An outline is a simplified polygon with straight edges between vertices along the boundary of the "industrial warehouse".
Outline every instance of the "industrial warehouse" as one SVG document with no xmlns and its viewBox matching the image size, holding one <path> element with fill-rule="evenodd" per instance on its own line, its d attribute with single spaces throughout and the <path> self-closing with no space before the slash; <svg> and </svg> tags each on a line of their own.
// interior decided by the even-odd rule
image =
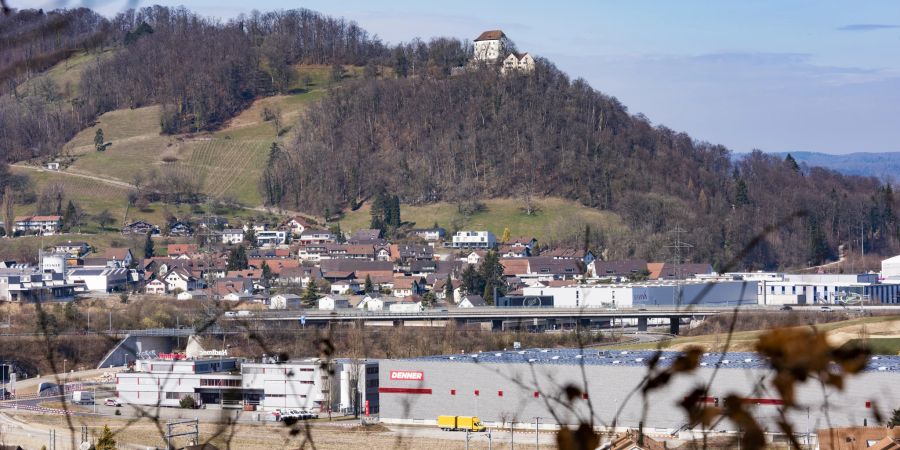
<svg viewBox="0 0 900 450">
<path fill-rule="evenodd" d="M 645 416 L 641 416 L 644 406 L 639 387 L 647 373 L 647 364 L 654 351 L 615 351 L 563 349 L 530 349 L 380 361 L 380 418 L 385 423 L 435 425 L 438 415 L 476 416 L 488 427 L 553 427 L 562 424 L 577 424 L 581 420 L 590 421 L 596 425 L 635 428 L 643 422 L 660 432 L 674 433 L 687 427 L 684 411 L 679 404 L 693 389 L 713 379 L 707 398 L 714 402 L 730 394 L 740 395 L 753 404 L 753 415 L 772 432 L 776 430 L 778 397 L 771 389 L 760 388 L 760 381 L 771 374 L 767 361 L 754 353 L 708 353 L 703 355 L 700 368 L 689 375 L 676 375 L 668 385 L 653 392 Z M 900 356 L 875 356 L 871 360 L 865 372 L 847 379 L 844 390 L 829 392 L 826 405 L 821 385 L 809 382 L 799 387 L 797 397 L 802 408 L 790 411 L 787 416 L 795 424 L 805 424 L 812 430 L 829 426 L 861 426 L 873 417 L 872 400 L 888 409 L 900 404 Z M 667 364 L 678 356 L 679 352 L 663 352 L 661 364 Z M 569 401 L 565 391 L 566 386 L 576 386 L 580 392 Z M 715 430 L 736 431 L 733 423 L 721 422 Z"/>
<path fill-rule="evenodd" d="M 247 410 L 273 411 L 279 409 L 295 408 L 317 412 L 356 413 L 367 411 L 374 413 L 378 411 L 378 361 L 341 359 L 326 363 L 316 358 L 283 362 L 245 362 L 237 358 L 183 358 L 183 354 L 161 354 L 137 360 L 131 370 L 116 374 L 117 397 L 124 403 L 137 405 L 178 407 L 185 398 L 191 398 L 194 404 L 208 409 L 219 408 L 240 408 Z"/>
</svg>

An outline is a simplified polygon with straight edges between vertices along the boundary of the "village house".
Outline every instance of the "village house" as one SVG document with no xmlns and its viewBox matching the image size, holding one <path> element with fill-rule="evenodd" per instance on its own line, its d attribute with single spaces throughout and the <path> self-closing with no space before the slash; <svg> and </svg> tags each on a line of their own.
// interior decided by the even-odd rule
<svg viewBox="0 0 900 450">
<path fill-rule="evenodd" d="M 194 290 L 202 287 L 202 283 L 192 276 L 189 272 L 182 268 L 178 268 L 169 272 L 165 277 L 163 281 L 167 284 L 169 292 L 184 292 Z"/>
<path fill-rule="evenodd" d="M 339 280 L 331 284 L 330 290 L 331 294 L 342 295 L 350 295 L 355 294 L 361 290 L 361 286 L 359 280 Z"/>
<path fill-rule="evenodd" d="M 280 285 L 285 286 L 298 286 L 305 289 L 309 284 L 311 282 L 322 278 L 320 269 L 317 267 L 306 267 L 300 266 L 298 267 L 289 267 L 282 270 L 277 280 Z"/>
<path fill-rule="evenodd" d="M 450 281 L 452 288 L 453 295 L 452 298 L 447 298 L 446 291 L 446 279 L 439 279 L 433 284 L 432 291 L 436 297 L 440 300 L 457 304 L 460 302 L 462 295 L 462 285 L 461 281 L 455 280 Z"/>
<path fill-rule="evenodd" d="M 108 248 L 102 253 L 96 255 L 90 258 L 84 258 L 84 266 L 107 267 L 116 267 L 123 268 L 130 267 L 134 261 L 133 253 L 130 248 Z"/>
<path fill-rule="evenodd" d="M 487 307 L 488 305 L 482 296 L 473 294 L 468 294 L 463 296 L 458 303 L 458 308 L 466 308 Z"/>
<path fill-rule="evenodd" d="M 413 229 L 410 233 L 415 236 L 427 241 L 441 241 L 445 239 L 446 235 L 446 230 L 443 228 L 424 228 L 420 229 Z"/>
<path fill-rule="evenodd" d="M 237 228 L 235 229 L 226 229 L 221 232 L 222 244 L 231 245 L 241 244 L 244 240 L 245 233 L 243 229 Z"/>
<path fill-rule="evenodd" d="M 159 279 L 153 279 L 145 284 L 144 288 L 144 292 L 149 295 L 163 295 L 167 293 L 169 289 L 165 282 Z"/>
<path fill-rule="evenodd" d="M 360 229 L 353 233 L 346 242 L 353 244 L 365 244 L 374 245 L 378 243 L 383 243 L 384 241 L 381 236 L 381 230 L 377 229 Z"/>
<path fill-rule="evenodd" d="M 301 244 L 319 244 L 332 243 L 336 242 L 336 236 L 328 230 L 319 230 L 307 229 L 301 233 L 299 240 Z"/>
<path fill-rule="evenodd" d="M 128 224 L 123 227 L 121 231 L 124 234 L 134 234 L 145 235 L 149 233 L 152 235 L 157 235 L 161 233 L 159 227 L 142 220 L 139 220 Z"/>
<path fill-rule="evenodd" d="M 168 225 L 168 235 L 175 237 L 188 237 L 193 234 L 193 230 L 190 224 L 184 221 L 176 221 Z"/>
<path fill-rule="evenodd" d="M 62 217 L 57 215 L 36 215 L 34 216 L 20 216 L 14 218 L 14 225 L 12 231 L 25 234 L 32 233 L 44 235 L 50 235 L 59 233 L 62 225 Z"/>
<path fill-rule="evenodd" d="M 256 241 L 258 246 L 263 247 L 272 247 L 286 244 L 288 239 L 288 231 L 282 230 L 266 230 L 264 231 L 260 231 L 256 233 Z"/>
<path fill-rule="evenodd" d="M 464 260 L 467 264 L 476 266 L 480 264 L 480 263 L 486 255 L 486 251 L 473 251 L 468 254 Z"/>
<path fill-rule="evenodd" d="M 286 228 L 296 237 L 300 237 L 302 233 L 311 227 L 310 221 L 301 216 L 294 216 L 288 220 L 285 224 Z"/>
<path fill-rule="evenodd" d="M 453 248 L 493 249 L 496 245 L 496 237 L 491 231 L 458 231 L 453 235 L 451 244 L 449 246 Z"/>
<path fill-rule="evenodd" d="M 56 244 L 53 248 L 53 252 L 64 254 L 75 257 L 80 257 L 86 254 L 90 251 L 90 245 L 85 242 L 78 242 L 68 241 L 65 243 Z"/>
<path fill-rule="evenodd" d="M 393 299 L 384 297 L 376 293 L 370 293 L 365 296 L 356 307 L 356 308 L 369 311 L 382 311 L 390 308 L 395 302 Z"/>
<path fill-rule="evenodd" d="M 420 287 L 421 279 L 414 277 L 398 277 L 393 279 L 391 288 L 393 297 L 406 297 L 421 294 L 424 289 Z"/>
<path fill-rule="evenodd" d="M 268 305 L 269 309 L 298 309 L 301 305 L 301 297 L 294 294 L 289 294 L 278 294 L 269 298 L 269 303 Z"/>
<path fill-rule="evenodd" d="M 388 307 L 389 311 L 393 313 L 411 313 L 420 312 L 425 310 L 420 297 L 416 295 L 408 296 L 399 299 Z"/>
<path fill-rule="evenodd" d="M 167 256 L 171 258 L 176 258 L 182 256 L 188 256 L 198 253 L 198 248 L 197 244 L 168 244 L 166 249 L 167 251 Z"/>
<path fill-rule="evenodd" d="M 329 259 L 329 255 L 328 244 L 307 244 L 297 247 L 297 255 L 299 260 L 303 261 L 318 262 L 322 260 L 324 255 L 324 259 Z"/>
<path fill-rule="evenodd" d="M 329 310 L 346 309 L 350 307 L 349 299 L 341 295 L 334 294 L 330 294 L 318 299 L 318 310 Z"/>
<path fill-rule="evenodd" d="M 587 267 L 596 259 L 595 256 L 591 250 L 578 249 L 572 248 L 557 248 L 549 250 L 543 251 L 539 255 L 541 256 L 551 257 L 555 259 L 571 259 L 580 260 Z"/>
<path fill-rule="evenodd" d="M 596 278 L 626 278 L 630 280 L 650 277 L 646 260 L 635 260 L 605 261 L 595 260 L 587 266 L 589 274 Z"/>
<path fill-rule="evenodd" d="M 535 67 L 535 62 L 532 56 L 528 53 L 510 53 L 503 61 L 501 68 L 501 73 L 521 72 L 523 73 L 532 72 Z"/>
</svg>

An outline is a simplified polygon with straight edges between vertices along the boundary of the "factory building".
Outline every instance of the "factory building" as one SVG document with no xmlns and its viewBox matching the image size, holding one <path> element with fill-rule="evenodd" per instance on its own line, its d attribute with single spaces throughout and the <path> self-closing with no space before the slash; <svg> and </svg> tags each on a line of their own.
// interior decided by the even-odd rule
<svg viewBox="0 0 900 450">
<path fill-rule="evenodd" d="M 344 413 L 363 412 L 367 409 L 373 414 L 378 411 L 378 361 L 341 359 L 326 363 L 316 358 L 283 362 L 244 362 L 237 358 L 209 358 L 187 359 L 181 354 L 164 354 L 136 361 L 133 370 L 118 373 L 116 381 L 117 395 L 123 402 L 136 405 L 178 407 L 183 398 L 192 397 L 196 403 L 209 408 L 243 408 L 248 406 L 265 411 L 295 408 L 318 412 Z"/>
<path fill-rule="evenodd" d="M 693 305 L 708 306 L 728 306 L 757 304 L 757 281 L 663 281 L 661 282 L 613 284 L 573 285 L 558 287 L 550 287 L 540 286 L 523 288 L 523 297 L 532 297 L 553 296 L 553 307 L 571 308 L 589 307 L 608 307 L 681 306 Z"/>
<path fill-rule="evenodd" d="M 855 274 L 789 274 L 766 272 L 752 272 L 748 273 L 727 273 L 717 278 L 731 280 L 735 279 L 758 282 L 757 293 L 760 305 L 773 305 L 860 304 L 900 304 L 900 279 L 892 280 L 880 280 L 878 274 L 873 273 Z"/>
<path fill-rule="evenodd" d="M 679 405 L 694 388 L 712 380 L 706 403 L 722 405 L 727 394 L 743 396 L 754 416 L 770 431 L 777 431 L 778 407 L 780 403 L 769 382 L 758 385 L 761 379 L 771 380 L 771 372 L 766 361 L 754 353 L 709 353 L 701 358 L 701 367 L 691 374 L 674 376 L 670 383 L 650 394 L 645 417 L 640 389 L 652 351 L 615 351 L 564 349 L 531 349 L 379 361 L 381 420 L 387 423 L 434 425 L 439 415 L 478 416 L 488 427 L 520 427 L 533 429 L 537 417 L 541 425 L 552 428 L 560 424 L 577 424 L 579 420 L 591 418 L 599 426 L 638 427 L 642 421 L 644 429 L 670 433 L 683 429 L 687 423 L 684 409 Z M 812 381 L 798 386 L 797 397 L 800 408 L 788 411 L 788 417 L 794 424 L 807 424 L 814 429 L 826 426 L 860 426 L 873 416 L 872 401 L 877 400 L 882 418 L 900 402 L 900 356 L 878 356 L 871 359 L 865 372 L 848 378 L 843 391 L 828 389 L 827 406 L 821 385 Z M 679 355 L 675 352 L 663 352 L 661 366 L 667 365 Z M 735 431 L 735 424 L 723 420 L 715 429 Z M 566 394 L 566 385 L 579 388 Z"/>
</svg>

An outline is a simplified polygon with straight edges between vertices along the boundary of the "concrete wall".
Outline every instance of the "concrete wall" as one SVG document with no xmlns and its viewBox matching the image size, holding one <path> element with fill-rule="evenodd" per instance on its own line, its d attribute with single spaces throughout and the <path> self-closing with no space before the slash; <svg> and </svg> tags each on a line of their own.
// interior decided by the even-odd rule
<svg viewBox="0 0 900 450">
<path fill-rule="evenodd" d="M 558 415 L 561 423 L 577 423 L 577 417 L 589 417 L 593 410 L 597 425 L 610 425 L 629 392 L 638 387 L 646 373 L 646 367 L 585 365 L 586 384 L 578 365 L 566 365 L 511 363 L 507 364 L 400 360 L 382 360 L 380 364 L 380 418 L 387 423 L 405 423 L 434 424 L 438 415 L 475 415 L 492 425 L 496 422 L 534 422 L 534 417 L 541 417 L 542 423 L 555 423 L 552 412 Z M 872 421 L 872 411 L 865 406 L 866 401 L 876 399 L 883 409 L 882 416 L 900 402 L 900 374 L 885 372 L 867 372 L 849 380 L 844 392 L 830 391 L 828 414 L 833 426 L 862 425 L 864 417 Z M 678 404 L 698 383 L 710 379 L 714 371 L 703 368 L 692 376 L 676 377 L 670 385 L 652 394 L 644 425 L 652 429 L 678 429 L 686 423 L 685 414 Z M 770 372 L 762 370 L 725 368 L 718 371 L 709 396 L 722 397 L 732 392 L 755 398 L 775 398 L 772 392 L 754 393 L 755 383 Z M 810 419 L 809 426 L 813 429 L 826 426 L 825 408 L 822 392 L 816 383 L 807 383 L 798 392 L 799 403 L 809 407 Z M 642 417 L 641 395 L 637 394 L 626 403 L 617 421 L 618 426 L 637 427 Z M 577 398 L 571 411 L 561 406 L 561 387 L 572 383 L 588 392 L 588 399 Z M 775 432 L 776 406 L 758 405 L 752 407 L 754 416 L 770 430 Z M 390 371 L 422 371 L 422 381 L 391 380 Z M 789 418 L 802 429 L 807 425 L 807 408 L 789 412 Z M 734 424 L 722 422 L 716 429 L 735 430 Z"/>
</svg>

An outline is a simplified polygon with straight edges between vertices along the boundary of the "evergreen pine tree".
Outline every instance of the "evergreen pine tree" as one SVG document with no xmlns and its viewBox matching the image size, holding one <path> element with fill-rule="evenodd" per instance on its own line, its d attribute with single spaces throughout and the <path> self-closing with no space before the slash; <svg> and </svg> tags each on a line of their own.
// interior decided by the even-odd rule
<svg viewBox="0 0 900 450">
<path fill-rule="evenodd" d="M 150 258 L 154 257 L 155 253 L 155 249 L 154 244 L 152 240 L 152 231 L 148 231 L 146 235 L 144 246 L 144 258 Z"/>
<path fill-rule="evenodd" d="M 69 200 L 64 214 L 62 220 L 64 229 L 69 230 L 76 225 L 77 221 L 77 209 L 72 200 Z"/>
<path fill-rule="evenodd" d="M 270 267 L 265 260 L 262 262 L 261 269 L 261 275 L 262 277 L 267 287 L 269 282 L 273 277 L 273 274 Z"/>
<path fill-rule="evenodd" d="M 312 305 L 318 300 L 319 296 L 319 288 L 317 283 L 313 280 L 311 280 L 308 285 L 302 296 L 301 300 L 307 305 Z"/>
<path fill-rule="evenodd" d="M 749 200 L 748 187 L 746 183 L 743 179 L 738 179 L 736 187 L 735 204 L 738 208 L 739 207 L 750 204 Z"/>
<path fill-rule="evenodd" d="M 893 427 L 900 426 L 900 408 L 896 409 L 894 409 L 887 425 L 890 427 Z"/>
<path fill-rule="evenodd" d="M 791 154 L 787 154 L 785 161 L 790 168 L 794 171 L 799 173 L 801 169 L 799 165 L 795 159 L 793 158 Z"/>
<path fill-rule="evenodd" d="M 96 151 L 100 152 L 105 150 L 105 143 L 104 145 L 105 139 L 104 134 L 102 128 L 98 128 L 95 134 L 94 142 Z"/>
<path fill-rule="evenodd" d="M 390 208 L 391 210 L 390 219 L 391 217 L 390 223 L 391 227 L 395 229 L 400 227 L 401 223 L 400 201 L 398 196 L 394 195 L 391 200 L 391 204 Z"/>
<path fill-rule="evenodd" d="M 369 274 L 367 274 L 365 280 L 364 288 L 364 292 L 367 294 L 371 293 L 375 291 L 374 284 Z"/>
<path fill-rule="evenodd" d="M 227 259 L 227 270 L 246 270 L 249 266 L 245 247 L 242 245 L 232 248 Z"/>
<path fill-rule="evenodd" d="M 451 275 L 448 273 L 444 288 L 445 300 L 449 302 L 454 302 L 454 290 Z"/>
<path fill-rule="evenodd" d="M 97 450 L 117 450 L 116 441 L 112 433 L 107 425 L 104 425 L 100 436 L 94 448 Z"/>
</svg>

